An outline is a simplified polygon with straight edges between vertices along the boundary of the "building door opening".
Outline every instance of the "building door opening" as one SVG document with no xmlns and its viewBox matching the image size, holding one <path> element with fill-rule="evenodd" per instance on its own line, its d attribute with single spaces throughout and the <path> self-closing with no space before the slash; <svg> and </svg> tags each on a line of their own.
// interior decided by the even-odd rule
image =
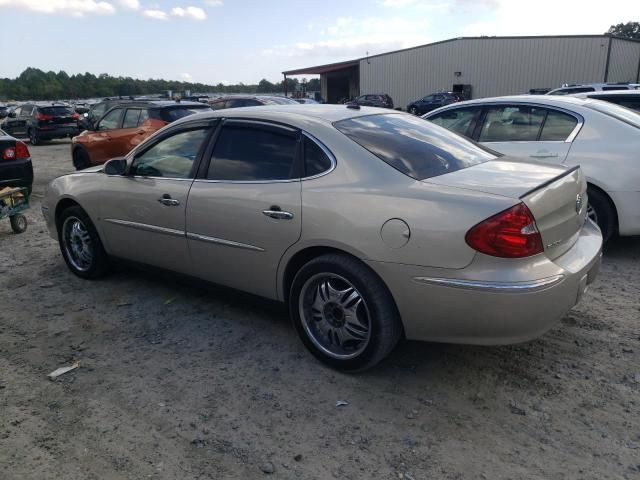
<svg viewBox="0 0 640 480">
<path fill-rule="evenodd" d="M 452 90 L 453 93 L 456 93 L 461 95 L 464 100 L 470 100 L 472 97 L 472 85 L 468 84 L 454 84 Z"/>
<path fill-rule="evenodd" d="M 349 79 L 348 75 L 342 75 L 338 76 L 328 76 L 327 81 L 327 102 L 332 104 L 336 104 L 345 99 L 349 99 Z"/>
</svg>

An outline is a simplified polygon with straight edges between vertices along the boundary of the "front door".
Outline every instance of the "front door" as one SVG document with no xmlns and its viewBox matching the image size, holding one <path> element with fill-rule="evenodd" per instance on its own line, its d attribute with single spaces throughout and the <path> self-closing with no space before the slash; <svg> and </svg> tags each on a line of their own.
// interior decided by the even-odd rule
<svg viewBox="0 0 640 480">
<path fill-rule="evenodd" d="M 111 110 L 100 120 L 96 126 L 96 130 L 87 134 L 87 138 L 83 141 L 92 163 L 95 163 L 119 156 L 113 154 L 114 147 L 112 135 L 112 131 L 120 128 L 121 126 L 124 113 L 124 108 L 116 108 Z"/>
<path fill-rule="evenodd" d="M 207 171 L 193 183 L 189 197 L 186 225 L 188 241 L 195 274 L 210 281 L 267 297 L 276 298 L 276 276 L 279 263 L 286 250 L 299 239 L 301 228 L 301 207 L 300 156 L 299 152 L 300 134 L 297 130 L 264 122 L 234 120 L 226 121 L 219 131 Z"/>
<path fill-rule="evenodd" d="M 185 128 L 168 132 L 133 158 L 128 176 L 108 176 L 106 183 L 109 199 L 101 207 L 101 226 L 108 250 L 112 255 L 126 259 L 184 273 L 190 273 L 190 265 L 185 232 L 185 212 L 189 191 L 193 180 L 196 161 L 209 131 L 208 127 Z"/>
<path fill-rule="evenodd" d="M 531 161 L 537 161 L 551 163 L 562 163 L 566 157 L 571 147 L 571 135 L 578 123 L 578 119 L 567 113 L 545 108 L 522 105 L 503 105 L 488 107 L 478 128 L 477 138 L 479 142 L 494 150 L 504 154 Z"/>
</svg>

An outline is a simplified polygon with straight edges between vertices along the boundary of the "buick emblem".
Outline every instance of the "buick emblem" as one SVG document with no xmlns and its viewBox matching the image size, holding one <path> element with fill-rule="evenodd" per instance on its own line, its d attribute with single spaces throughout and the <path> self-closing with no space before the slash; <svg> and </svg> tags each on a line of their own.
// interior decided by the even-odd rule
<svg viewBox="0 0 640 480">
<path fill-rule="evenodd" d="M 576 202 L 575 206 L 576 212 L 579 216 L 582 212 L 583 208 L 583 197 L 579 192 L 576 197 Z"/>
</svg>

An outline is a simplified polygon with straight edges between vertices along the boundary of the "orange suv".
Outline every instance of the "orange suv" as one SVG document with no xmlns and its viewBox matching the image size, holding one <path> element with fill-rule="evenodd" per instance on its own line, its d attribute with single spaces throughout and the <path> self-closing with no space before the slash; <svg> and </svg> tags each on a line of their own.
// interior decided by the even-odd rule
<svg viewBox="0 0 640 480">
<path fill-rule="evenodd" d="M 133 101 L 115 106 L 106 112 L 94 125 L 93 129 L 84 131 L 72 139 L 71 152 L 74 166 L 78 170 L 103 163 L 109 159 L 123 156 L 153 133 L 168 124 L 180 118 L 196 113 L 207 111 L 211 109 L 208 105 L 196 102 L 154 101 Z"/>
</svg>

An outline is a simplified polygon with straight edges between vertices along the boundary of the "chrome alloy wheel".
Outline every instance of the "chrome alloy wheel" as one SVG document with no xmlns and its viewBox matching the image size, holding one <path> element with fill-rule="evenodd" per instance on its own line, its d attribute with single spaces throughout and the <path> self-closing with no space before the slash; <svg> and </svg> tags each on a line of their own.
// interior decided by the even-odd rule
<svg viewBox="0 0 640 480">
<path fill-rule="evenodd" d="M 330 357 L 343 360 L 355 357 L 362 353 L 369 343 L 371 336 L 371 327 L 369 311 L 362 296 L 350 282 L 341 276 L 331 273 L 319 273 L 308 279 L 301 288 L 299 299 L 299 311 L 303 327 L 308 337 L 317 348 Z"/>
<path fill-rule="evenodd" d="M 78 271 L 85 272 L 89 270 L 93 263 L 93 246 L 89 232 L 83 222 L 77 217 L 71 216 L 65 219 L 62 228 L 62 239 L 64 249 L 70 262 Z"/>
<path fill-rule="evenodd" d="M 598 217 L 597 213 L 593 207 L 590 203 L 588 203 L 587 208 L 587 217 L 593 221 L 594 223 L 598 224 Z"/>
</svg>

